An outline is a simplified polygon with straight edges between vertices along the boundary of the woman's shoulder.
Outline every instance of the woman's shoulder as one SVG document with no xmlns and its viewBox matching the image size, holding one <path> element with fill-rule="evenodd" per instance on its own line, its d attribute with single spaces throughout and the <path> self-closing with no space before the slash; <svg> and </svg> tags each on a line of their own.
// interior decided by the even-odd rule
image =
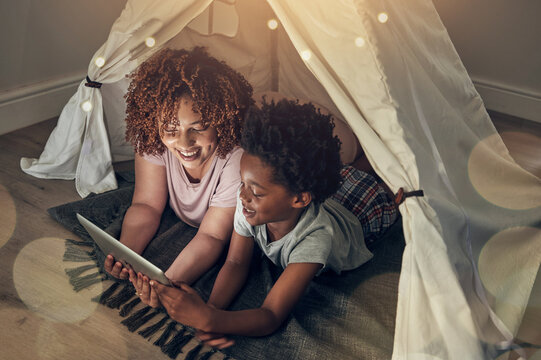
<svg viewBox="0 0 541 360">
<path fill-rule="evenodd" d="M 237 146 L 223 158 L 218 158 L 216 164 L 217 167 L 224 168 L 233 168 L 241 170 L 240 169 L 240 162 L 242 155 L 244 151 L 242 148 Z"/>
<path fill-rule="evenodd" d="M 241 158 L 244 151 L 240 146 L 237 146 L 233 148 L 233 150 L 226 155 L 226 159 L 238 159 L 239 163 Z"/>
</svg>

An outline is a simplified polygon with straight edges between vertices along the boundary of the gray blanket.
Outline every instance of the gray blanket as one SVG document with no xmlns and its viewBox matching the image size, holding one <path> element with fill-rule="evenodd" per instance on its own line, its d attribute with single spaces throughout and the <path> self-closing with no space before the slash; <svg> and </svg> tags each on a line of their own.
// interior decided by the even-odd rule
<svg viewBox="0 0 541 360">
<path fill-rule="evenodd" d="M 389 229 L 373 250 L 375 257 L 360 268 L 337 275 L 329 271 L 313 280 L 308 289 L 287 320 L 274 334 L 263 337 L 233 337 L 236 345 L 222 352 L 236 359 L 390 359 L 392 350 L 397 299 L 398 280 L 404 243 L 400 220 Z M 134 187 L 125 182 L 123 188 L 52 208 L 48 210 L 52 217 L 79 236 L 83 240 L 67 240 L 65 259 L 72 261 L 86 261 L 90 258 L 95 260 L 98 271 L 87 275 L 90 265 L 84 265 L 67 271 L 76 290 L 109 277 L 101 269 L 104 257 L 74 216 L 78 212 L 118 238 L 123 217 L 131 202 Z M 145 307 L 136 312 L 138 300 L 131 285 L 126 282 L 116 282 L 95 301 L 113 308 L 119 308 L 122 322 L 132 331 L 138 331 L 141 335 L 149 338 L 172 358 L 176 358 L 193 335 L 194 330 L 172 321 L 162 309 L 156 310 Z M 159 267 L 165 270 L 194 235 L 197 230 L 185 224 L 176 217 L 171 209 L 167 208 L 163 215 L 158 233 L 142 255 Z M 229 308 L 233 310 L 259 307 L 281 271 L 260 253 L 256 251 L 248 280 L 241 293 Z M 223 259 L 193 285 L 205 300 L 209 295 Z M 200 345 L 191 352 L 190 357 L 202 359 L 209 357 L 214 351 L 197 355 L 201 349 Z"/>
</svg>

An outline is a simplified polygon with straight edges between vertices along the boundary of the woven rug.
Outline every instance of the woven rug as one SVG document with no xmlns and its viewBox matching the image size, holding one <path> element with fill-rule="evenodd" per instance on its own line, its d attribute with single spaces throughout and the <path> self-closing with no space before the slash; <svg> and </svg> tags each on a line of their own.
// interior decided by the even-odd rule
<svg viewBox="0 0 541 360">
<path fill-rule="evenodd" d="M 337 275 L 331 272 L 325 273 L 314 280 L 285 323 L 272 335 L 261 337 L 230 336 L 235 340 L 235 345 L 222 351 L 225 357 L 232 357 L 239 360 L 290 359 L 390 359 L 392 352 L 399 274 L 404 243 L 400 220 L 386 232 L 374 250 L 374 258 L 360 268 Z M 66 239 L 65 261 L 80 261 L 83 265 L 66 270 L 74 289 L 78 291 L 101 281 L 114 280 L 111 286 L 94 300 L 106 306 L 119 309 L 119 320 L 132 332 L 137 332 L 152 342 L 173 359 L 186 350 L 186 346 L 193 338 L 194 330 L 169 318 L 163 309 L 154 309 L 142 305 L 129 282 L 116 280 L 102 270 L 104 256 L 74 216 L 78 212 L 118 239 L 124 214 L 130 205 L 133 192 L 133 174 L 128 173 L 119 178 L 120 188 L 103 194 L 92 195 L 82 200 L 58 206 L 48 210 L 50 215 L 81 239 Z M 157 234 L 142 255 L 165 271 L 180 252 L 193 237 L 197 230 L 179 220 L 170 208 L 165 209 Z M 282 271 L 256 250 L 247 284 L 229 308 L 235 310 L 258 307 Z M 208 298 L 214 282 L 224 257 L 193 285 L 204 299 Z M 207 359 L 216 352 L 199 344 L 184 354 L 186 359 Z"/>
</svg>

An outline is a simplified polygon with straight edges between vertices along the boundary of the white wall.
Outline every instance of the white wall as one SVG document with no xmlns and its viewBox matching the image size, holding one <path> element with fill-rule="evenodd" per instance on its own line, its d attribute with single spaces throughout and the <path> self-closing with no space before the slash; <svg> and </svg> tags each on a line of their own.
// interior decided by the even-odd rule
<svg viewBox="0 0 541 360">
<path fill-rule="evenodd" d="M 74 93 L 77 86 L 85 76 L 90 59 L 95 51 L 105 42 L 111 26 L 119 15 L 125 4 L 124 0 L 0 0 L 0 134 L 30 125 L 59 115 L 64 105 Z"/>
<path fill-rule="evenodd" d="M 541 1 L 537 0 L 432 0 L 460 56 L 487 108 L 531 120 L 541 122 L 541 20 Z"/>
<path fill-rule="evenodd" d="M 58 115 L 85 75 L 90 58 L 106 39 L 111 25 L 121 12 L 126 0 L 0 0 L 0 134 L 8 132 Z M 463 62 L 488 108 L 505 113 L 541 122 L 541 21 L 537 21 L 541 13 L 541 0 L 433 0 Z"/>
</svg>

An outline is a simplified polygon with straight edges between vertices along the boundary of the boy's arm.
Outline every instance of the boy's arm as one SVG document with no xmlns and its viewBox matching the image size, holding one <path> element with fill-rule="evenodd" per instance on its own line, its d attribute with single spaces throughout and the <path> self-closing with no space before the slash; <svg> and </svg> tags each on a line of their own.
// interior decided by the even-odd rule
<svg viewBox="0 0 541 360">
<path fill-rule="evenodd" d="M 214 309 L 206 331 L 228 334 L 234 334 L 252 336 L 264 336 L 272 333 L 283 323 L 303 294 L 311 281 L 323 265 L 316 263 L 295 263 L 288 265 L 270 291 L 260 308 L 238 311 L 226 311 Z"/>
<path fill-rule="evenodd" d="M 154 281 L 152 286 L 157 292 L 163 304 L 172 318 L 182 323 L 210 333 L 233 334 L 252 336 L 263 336 L 274 332 L 286 318 L 300 298 L 322 265 L 317 263 L 296 263 L 288 265 L 271 290 L 260 308 L 237 311 L 228 311 L 216 309 L 204 303 L 194 290 L 185 284 L 180 284 L 180 290 L 164 286 Z"/>
<path fill-rule="evenodd" d="M 227 307 L 238 293 L 244 284 L 248 275 L 254 246 L 254 242 L 252 238 L 239 235 L 235 230 L 233 232 L 227 257 L 215 281 L 211 294 L 207 303 L 219 309 L 223 309 Z"/>
</svg>

